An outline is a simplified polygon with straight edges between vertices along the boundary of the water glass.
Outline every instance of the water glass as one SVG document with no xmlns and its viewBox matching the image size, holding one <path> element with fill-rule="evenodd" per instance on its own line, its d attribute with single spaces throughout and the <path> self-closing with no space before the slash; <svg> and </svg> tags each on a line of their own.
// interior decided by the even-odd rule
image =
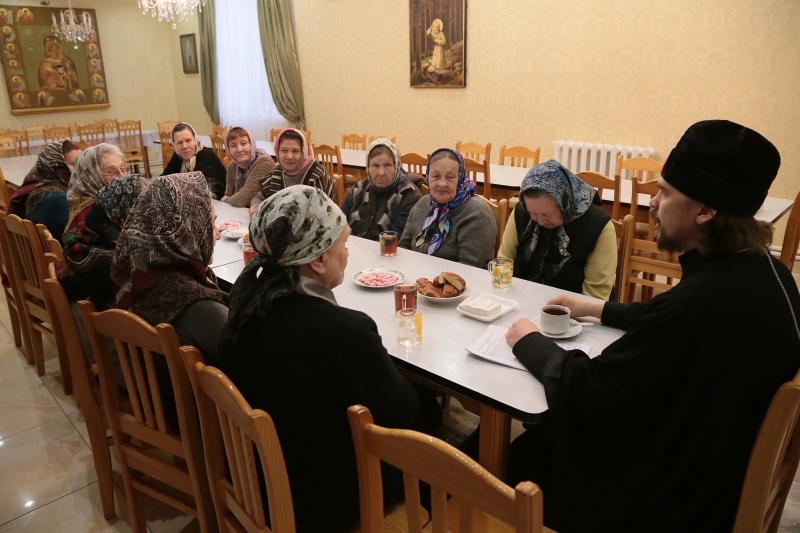
<svg viewBox="0 0 800 533">
<path fill-rule="evenodd" d="M 421 344 L 422 336 L 422 311 L 415 309 L 402 309 L 396 312 L 397 322 L 397 331 L 398 343 L 402 346 L 413 349 L 417 347 Z"/>
</svg>

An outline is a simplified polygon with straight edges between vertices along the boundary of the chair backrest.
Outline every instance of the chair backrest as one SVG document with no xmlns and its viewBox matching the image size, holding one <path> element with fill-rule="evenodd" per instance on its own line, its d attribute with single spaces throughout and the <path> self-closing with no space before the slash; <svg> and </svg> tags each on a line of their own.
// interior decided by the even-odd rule
<svg viewBox="0 0 800 533">
<path fill-rule="evenodd" d="M 71 139 L 77 136 L 78 126 L 76 122 L 61 122 L 52 126 L 57 127 L 68 129 L 70 132 L 70 137 Z M 107 118 L 102 120 L 108 120 Z"/>
<path fill-rule="evenodd" d="M 482 196 L 478 197 L 486 201 L 492 211 L 497 227 L 497 234 L 495 248 L 495 256 L 496 256 L 501 244 L 503 235 L 508 218 L 507 212 L 508 206 L 508 199 L 502 199 L 498 201 L 488 199 Z"/>
<path fill-rule="evenodd" d="M 367 146 L 366 135 L 360 135 L 353 133 L 349 134 L 343 134 L 342 139 L 341 148 L 346 149 L 362 150 L 366 150 Z"/>
<path fill-rule="evenodd" d="M 225 146 L 224 137 L 217 135 L 211 135 L 210 137 L 213 151 L 221 161 L 227 156 L 227 151 L 226 153 Z"/>
<path fill-rule="evenodd" d="M 105 133 L 113 133 L 117 131 L 117 120 L 110 118 L 97 119 L 97 123 L 102 125 L 104 129 Z"/>
<path fill-rule="evenodd" d="M 30 144 L 28 138 L 27 132 L 20 130 L 6 130 L 0 133 L 0 137 L 11 137 L 15 142 L 19 151 L 20 155 L 30 154 Z"/>
<path fill-rule="evenodd" d="M 619 302 L 628 303 L 635 301 L 635 291 L 637 285 L 641 287 L 641 295 L 638 301 L 649 301 L 653 294 L 653 289 L 663 292 L 672 288 L 682 276 L 682 268 L 676 256 L 659 251 L 657 245 L 653 240 L 638 238 L 636 234 L 636 222 L 632 215 L 626 215 L 623 221 L 623 238 L 624 248 L 622 256 L 623 265 L 620 277 L 620 291 Z"/>
<path fill-rule="evenodd" d="M 140 120 L 127 120 L 119 122 L 115 122 L 115 126 L 118 137 L 118 145 L 122 150 L 129 149 L 143 149 L 144 145 Z"/>
<path fill-rule="evenodd" d="M 659 191 L 657 179 L 646 181 L 633 180 L 631 184 L 631 213 L 635 217 L 638 211 L 638 208 L 640 195 L 651 198 L 657 195 Z M 653 219 L 648 216 L 647 221 L 647 240 L 655 241 L 655 223 Z"/>
<path fill-rule="evenodd" d="M 72 140 L 72 132 L 69 127 L 59 126 L 54 126 L 44 130 L 44 138 L 45 146 L 51 142 L 66 139 Z"/>
<path fill-rule="evenodd" d="M 784 506 L 800 460 L 800 372 L 793 380 L 782 385 L 775 394 L 764 418 L 752 450 L 742 489 L 737 513 L 732 533 L 749 533 L 754 532 L 773 533 L 777 532 Z"/>
<path fill-rule="evenodd" d="M 24 293 L 43 301 L 41 286 L 43 280 L 47 278 L 47 264 L 44 256 L 45 252 L 37 231 L 32 222 L 27 219 L 22 219 L 16 215 L 7 215 L 6 224 L 9 234 L 9 245 L 15 274 L 20 284 L 20 293 Z"/>
<path fill-rule="evenodd" d="M 459 152 L 466 158 L 474 159 L 479 162 L 485 161 L 490 162 L 491 148 L 491 143 L 487 143 L 486 145 L 482 145 L 476 142 L 465 142 L 457 141 L 455 150 Z"/>
<path fill-rule="evenodd" d="M 663 163 L 658 162 L 651 158 L 645 157 L 637 157 L 625 159 L 620 153 L 617 158 L 617 162 L 615 176 L 619 176 L 622 179 L 627 179 L 639 181 L 650 181 L 658 178 L 663 167 Z"/>
<path fill-rule="evenodd" d="M 214 124 L 213 126 L 212 124 L 212 131 L 211 135 L 213 136 L 216 135 L 220 136 L 223 140 L 223 144 L 228 130 L 228 126 Z"/>
<path fill-rule="evenodd" d="M 793 267 L 800 243 L 800 192 L 798 192 L 788 219 L 785 231 L 784 238 L 781 249 L 780 259 L 787 267 L 791 271 Z"/>
<path fill-rule="evenodd" d="M 29 141 L 38 140 L 44 140 L 44 133 L 45 127 L 43 126 L 33 125 L 35 126 L 27 126 L 23 128 L 26 133 Z"/>
<path fill-rule="evenodd" d="M 10 200 L 11 192 L 6 181 L 1 167 L 0 170 L 0 202 L 2 202 L 2 206 L 0 206 L 0 210 L 7 211 L 10 204 Z"/>
<path fill-rule="evenodd" d="M 159 324 L 155 328 L 133 313 L 118 309 L 96 312 L 92 302 L 80 301 L 79 307 L 98 367 L 103 399 L 126 483 L 129 507 L 133 507 L 130 491 L 134 488 L 199 519 L 204 532 L 208 524 L 215 524 L 213 507 L 203 455 L 201 435 L 191 383 L 180 353 L 180 345 L 174 328 L 168 324 Z M 166 365 L 177 412 L 179 433 L 169 426 L 157 377 Z M 132 415 L 123 411 L 107 340 L 113 340 L 132 409 Z M 150 477 L 170 486 L 168 491 L 152 481 Z M 142 509 L 130 509 L 131 515 L 141 516 Z M 175 489 L 186 495 L 177 499 L 173 494 Z"/>
<path fill-rule="evenodd" d="M 359 480 L 361 533 L 383 533 L 384 513 L 380 462 L 384 461 L 403 471 L 408 520 L 408 524 L 420 524 L 419 479 L 431 485 L 432 531 L 456 530 L 449 521 L 447 495 L 460 504 L 460 513 L 452 517 L 460 522 L 460 532 L 476 531 L 480 526 L 473 511 L 479 511 L 508 523 L 518 532 L 542 532 L 542 493 L 534 483 L 528 481 L 522 482 L 513 489 L 495 477 L 461 451 L 434 437 L 411 430 L 389 429 L 375 425 L 370 411 L 364 406 L 356 405 L 347 409 L 354 440 Z"/>
<path fill-rule="evenodd" d="M 162 157 L 162 165 L 165 169 L 168 164 L 174 153 L 174 148 L 171 142 L 171 130 L 169 131 L 159 130 L 159 135 Z"/>
<path fill-rule="evenodd" d="M 482 194 L 486 199 L 491 199 L 490 164 L 488 158 L 482 162 L 477 161 L 468 157 L 464 157 L 464 161 L 467 174 L 477 185 L 478 183 L 479 175 L 483 184 L 483 190 Z"/>
<path fill-rule="evenodd" d="M 39 223 L 35 225 L 36 229 L 45 252 L 53 254 L 58 261 L 63 261 L 63 248 L 60 242 L 53 237 L 51 233 L 44 224 Z"/>
<path fill-rule="evenodd" d="M 371 144 L 375 139 L 380 138 L 386 138 L 390 140 L 391 142 L 396 144 L 396 136 L 376 135 L 370 135 L 368 140 L 368 144 Z"/>
<path fill-rule="evenodd" d="M 5 136 L 0 136 L 0 158 L 14 157 L 21 155 L 15 140 L 11 137 Z"/>
<path fill-rule="evenodd" d="M 283 129 L 284 128 L 271 128 L 270 131 L 270 141 L 273 142 L 277 139 L 277 137 Z"/>
<path fill-rule="evenodd" d="M 193 386 L 201 425 L 206 465 L 217 517 L 222 531 L 266 531 L 266 520 L 255 461 L 260 461 L 264 477 L 271 527 L 270 531 L 276 533 L 294 531 L 294 515 L 289 480 L 279 439 L 272 418 L 261 409 L 252 409 L 236 387 L 222 371 L 199 362 L 199 353 L 195 347 L 184 346 L 181 352 Z"/>
<path fill-rule="evenodd" d="M 611 190 L 613 193 L 613 200 L 611 218 L 616 221 L 621 221 L 620 214 L 620 207 L 621 203 L 620 192 L 620 183 L 617 177 L 611 178 L 600 173 L 592 171 L 584 171 L 576 174 L 576 176 L 597 190 L 602 199 L 603 190 Z"/>
<path fill-rule="evenodd" d="M 413 152 L 409 152 L 401 155 L 401 164 L 408 173 L 418 174 L 422 176 L 426 176 L 426 169 L 428 158 L 418 153 Z"/>
<path fill-rule="evenodd" d="M 327 173 L 334 182 L 336 189 L 336 200 L 339 205 L 343 205 L 344 199 L 344 176 L 340 146 L 318 145 L 313 147 L 314 155 L 317 161 L 325 167 Z M 338 177 L 341 181 L 337 182 Z"/>
<path fill-rule="evenodd" d="M 181 122 L 177 120 L 173 120 L 169 119 L 171 120 L 166 120 L 161 122 L 157 122 L 157 130 L 160 132 L 164 131 L 171 135 L 172 129 Z"/>
<path fill-rule="evenodd" d="M 541 148 L 537 146 L 534 150 L 524 146 L 515 146 L 507 147 L 504 143 L 501 147 L 499 155 L 499 163 L 506 166 L 506 157 L 510 160 L 508 165 L 518 167 L 531 168 L 539 164 Z"/>
<path fill-rule="evenodd" d="M 103 124 L 97 123 L 91 123 L 78 126 L 78 133 L 81 141 L 85 141 L 91 146 L 106 142 L 105 131 Z"/>
</svg>

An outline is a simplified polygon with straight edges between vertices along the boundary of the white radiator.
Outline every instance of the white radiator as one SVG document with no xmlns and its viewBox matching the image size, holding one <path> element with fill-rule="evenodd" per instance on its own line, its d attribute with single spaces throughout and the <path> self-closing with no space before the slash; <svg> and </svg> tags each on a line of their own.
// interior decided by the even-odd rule
<svg viewBox="0 0 800 533">
<path fill-rule="evenodd" d="M 590 171 L 598 172 L 612 178 L 616 171 L 617 156 L 621 153 L 624 159 L 643 156 L 652 158 L 656 152 L 654 148 L 635 146 L 627 146 L 595 143 L 559 140 L 554 142 L 554 158 L 573 172 Z M 630 179 L 627 169 L 622 175 L 622 179 Z"/>
</svg>

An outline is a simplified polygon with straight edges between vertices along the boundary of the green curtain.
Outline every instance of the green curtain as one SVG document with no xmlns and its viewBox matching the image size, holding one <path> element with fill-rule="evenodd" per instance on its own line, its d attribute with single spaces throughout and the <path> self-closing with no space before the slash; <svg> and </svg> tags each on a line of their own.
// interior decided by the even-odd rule
<svg viewBox="0 0 800 533">
<path fill-rule="evenodd" d="M 215 11 L 214 0 L 206 0 L 203 9 L 199 14 L 200 42 L 200 64 L 201 82 L 204 106 L 212 120 L 214 124 L 220 124 L 219 108 L 217 95 L 216 80 L 217 69 L 216 64 L 216 48 Z"/>
<path fill-rule="evenodd" d="M 305 117 L 302 85 L 293 32 L 293 20 L 290 0 L 258 0 L 257 5 L 262 51 L 267 72 L 268 81 L 274 102 L 279 113 L 301 130 L 305 130 Z"/>
</svg>

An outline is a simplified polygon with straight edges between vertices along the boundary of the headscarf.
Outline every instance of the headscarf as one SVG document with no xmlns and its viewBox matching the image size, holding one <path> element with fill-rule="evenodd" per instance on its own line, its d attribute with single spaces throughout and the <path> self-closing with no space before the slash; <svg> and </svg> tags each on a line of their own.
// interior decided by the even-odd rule
<svg viewBox="0 0 800 533">
<path fill-rule="evenodd" d="M 271 310 L 273 300 L 291 294 L 299 282 L 299 265 L 308 264 L 328 250 L 346 228 L 346 221 L 341 209 L 324 193 L 316 188 L 303 185 L 294 185 L 281 190 L 260 204 L 249 225 L 251 245 L 259 253 L 243 270 L 231 290 L 229 317 L 223 328 L 223 335 L 237 340 L 242 329 L 253 316 L 263 317 Z"/>
<path fill-rule="evenodd" d="M 529 170 L 520 187 L 520 198 L 523 203 L 523 195 L 525 191 L 536 189 L 544 191 L 551 195 L 561 210 L 564 221 L 562 225 L 554 229 L 556 247 L 551 251 L 559 257 L 555 260 L 551 259 L 553 272 L 547 273 L 551 276 L 557 274 L 561 268 L 571 256 L 567 249 L 570 241 L 564 226 L 582 216 L 590 207 L 595 199 L 597 191 L 579 178 L 556 160 L 551 159 L 534 167 Z M 531 239 L 530 250 L 532 254 L 538 245 L 541 226 L 531 219 L 521 236 L 520 243 L 530 235 Z"/>
<path fill-rule="evenodd" d="M 157 283 L 169 275 L 179 273 L 187 275 L 206 287 L 218 288 L 208 267 L 213 255 L 215 241 L 212 224 L 210 195 L 205 178 L 200 171 L 187 174 L 176 174 L 159 177 L 141 194 L 130 211 L 124 228 L 118 239 L 111 271 L 111 279 L 118 287 L 116 307 L 127 309 L 141 298 Z"/>
<path fill-rule="evenodd" d="M 476 185 L 467 174 L 465 165 L 462 155 L 458 152 L 449 148 L 439 148 L 430 155 L 426 169 L 426 181 L 429 180 L 431 162 L 439 152 L 448 152 L 455 155 L 458 161 L 459 168 L 458 183 L 455 197 L 446 204 L 437 202 L 430 194 L 430 207 L 423 224 L 422 230 L 416 237 L 416 246 L 421 246 L 428 234 L 433 234 L 427 251 L 428 255 L 434 254 L 443 244 L 452 222 L 452 216 L 451 209 L 458 207 L 475 194 Z"/>
<path fill-rule="evenodd" d="M 65 190 L 70 178 L 70 172 L 64 157 L 64 144 L 68 143 L 72 147 L 70 151 L 79 148 L 67 139 L 50 142 L 38 156 L 37 161 L 25 177 L 23 183 L 10 197 L 10 205 L 23 200 L 25 195 L 30 195 L 37 186 L 44 182 L 50 187 L 57 185 L 60 190 Z M 26 214 L 32 209 L 25 207 Z"/>
<path fill-rule="evenodd" d="M 69 220 L 66 227 L 70 228 L 74 218 L 88 206 L 94 202 L 98 193 L 106 184 L 101 174 L 101 164 L 106 155 L 112 154 L 122 155 L 123 163 L 125 162 L 124 155 L 117 147 L 106 143 L 101 143 L 84 150 L 76 161 L 67 191 L 67 200 L 69 204 Z"/>
<path fill-rule="evenodd" d="M 170 136 L 170 144 L 174 147 L 174 136 L 178 127 L 183 128 L 185 125 L 190 130 L 195 140 L 196 144 L 195 152 L 189 160 L 184 160 L 177 149 L 175 152 L 181 160 L 182 162 L 180 173 L 185 173 L 194 171 L 196 163 L 196 155 L 203 147 L 199 139 L 193 126 L 187 123 L 182 122 L 175 125 L 172 130 Z"/>
<path fill-rule="evenodd" d="M 274 150 L 280 166 L 279 150 L 282 137 L 287 132 L 292 131 L 298 134 L 301 140 L 301 149 L 305 159 L 299 166 L 297 170 L 293 174 L 289 174 L 281 167 L 282 172 L 288 175 L 292 175 L 293 176 L 301 173 L 315 160 L 310 154 L 310 150 L 303 132 L 297 129 L 291 128 L 286 128 L 279 133 L 274 144 Z"/>
<path fill-rule="evenodd" d="M 268 155 L 266 151 L 256 146 L 256 142 L 249 129 L 242 126 L 236 126 L 229 129 L 226 135 L 224 146 L 226 152 L 242 171 L 247 171 L 260 153 L 262 155 Z M 236 129 L 243 130 L 247 136 L 250 144 L 250 155 L 249 160 L 245 163 L 238 163 L 229 150 L 228 145 L 231 134 Z"/>
<path fill-rule="evenodd" d="M 371 153 L 377 146 L 385 146 L 391 151 L 393 158 L 395 171 L 392 182 L 386 187 L 382 189 L 378 188 L 373 184 L 373 187 L 380 191 L 386 190 L 397 184 L 402 178 L 405 173 L 404 169 L 402 168 L 401 155 L 396 145 L 390 140 L 386 138 L 376 138 L 369 145 L 366 152 L 366 163 L 367 177 L 369 177 L 369 166 Z"/>
</svg>

